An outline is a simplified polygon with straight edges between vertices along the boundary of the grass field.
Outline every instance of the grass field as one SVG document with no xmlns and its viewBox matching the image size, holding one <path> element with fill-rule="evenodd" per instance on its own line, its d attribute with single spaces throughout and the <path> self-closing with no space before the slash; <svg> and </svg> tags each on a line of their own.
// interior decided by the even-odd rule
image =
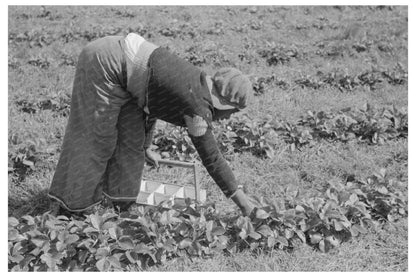
<svg viewBox="0 0 416 277">
<path fill-rule="evenodd" d="M 69 111 L 72 85 L 78 54 L 89 41 L 105 35 L 120 35 L 136 31 L 155 44 L 163 46 L 212 74 L 221 67 L 236 67 L 250 76 L 256 91 L 255 103 L 246 110 L 250 118 L 260 120 L 266 117 L 294 124 L 309 112 L 337 113 L 347 108 L 359 109 L 368 104 L 378 109 L 394 107 L 408 111 L 408 11 L 406 6 L 379 7 L 317 6 L 251 6 L 167 7 L 71 6 L 9 6 L 8 95 L 8 157 L 9 161 L 8 184 L 8 215 L 18 218 L 26 214 L 38 215 L 47 211 L 49 203 L 47 192 L 58 160 Z M 250 194 L 265 197 L 283 198 L 287 187 L 292 186 L 312 194 L 321 194 L 330 180 L 345 182 L 351 179 L 364 179 L 385 167 L 387 176 L 404 185 L 400 188 L 407 197 L 408 171 L 408 137 L 401 136 L 381 143 L 368 143 L 358 140 L 319 140 L 294 150 L 281 136 L 273 141 L 274 154 L 270 157 L 258 156 L 246 151 L 235 153 L 228 160 L 237 178 Z M 408 219 L 405 215 L 397 221 L 385 223 L 369 230 L 367 234 L 349 240 L 327 253 L 322 253 L 304 244 L 300 244 L 291 251 L 276 250 L 269 253 L 253 254 L 247 251 L 232 255 L 218 254 L 209 259 L 200 259 L 178 263 L 174 260 L 146 269 L 152 271 L 408 271 Z M 226 199 L 206 171 L 202 170 L 198 180 L 223 216 L 232 215 L 238 212 L 234 204 Z M 162 168 L 158 172 L 147 166 L 145 174 L 146 178 L 163 179 L 172 183 L 178 180 L 191 180 L 191 172 Z M 158 123 L 158 129 L 166 128 L 163 123 Z"/>
</svg>

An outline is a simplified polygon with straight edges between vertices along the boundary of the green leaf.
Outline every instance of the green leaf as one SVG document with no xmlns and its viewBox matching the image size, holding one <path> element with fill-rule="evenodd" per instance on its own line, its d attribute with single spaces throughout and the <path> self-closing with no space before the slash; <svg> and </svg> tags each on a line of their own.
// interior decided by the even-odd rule
<svg viewBox="0 0 416 277">
<path fill-rule="evenodd" d="M 340 240 L 331 235 L 331 236 L 326 237 L 325 239 L 326 243 L 330 243 L 332 246 L 337 247 L 340 245 Z"/>
<path fill-rule="evenodd" d="M 96 214 L 91 214 L 90 217 L 91 223 L 94 228 L 98 230 L 100 230 L 101 225 L 103 221 L 102 217 Z"/>
<path fill-rule="evenodd" d="M 306 223 L 305 219 L 304 219 L 299 222 L 299 223 L 301 231 L 305 232 L 310 229 L 310 225 L 307 223 Z"/>
<path fill-rule="evenodd" d="M 55 240 L 58 236 L 59 232 L 56 230 L 51 230 L 50 233 L 50 237 L 51 241 Z"/>
<path fill-rule="evenodd" d="M 264 236 L 265 237 L 267 237 L 273 235 L 273 232 L 269 226 L 265 224 L 261 225 L 258 229 L 257 227 L 256 231 L 257 232 Z"/>
<path fill-rule="evenodd" d="M 8 223 L 9 227 L 17 227 L 15 226 L 19 225 L 19 221 L 15 218 L 13 217 L 9 217 L 8 219 Z"/>
<path fill-rule="evenodd" d="M 126 256 L 130 262 L 130 263 L 135 264 L 139 258 L 137 253 L 133 251 L 127 251 L 125 252 Z"/>
<path fill-rule="evenodd" d="M 229 240 L 227 236 L 220 235 L 218 238 L 219 243 L 224 246 L 226 246 L 228 242 L 228 240 Z"/>
<path fill-rule="evenodd" d="M 390 193 L 389 192 L 388 189 L 384 186 L 379 186 L 381 187 L 377 187 L 377 191 L 382 194 L 386 195 Z"/>
<path fill-rule="evenodd" d="M 284 230 L 285 238 L 287 239 L 291 239 L 294 235 L 294 231 L 291 229 L 286 229 Z"/>
<path fill-rule="evenodd" d="M 387 170 L 386 168 L 381 168 L 379 172 L 380 172 L 380 176 L 383 178 L 385 178 Z"/>
<path fill-rule="evenodd" d="M 36 259 L 35 258 L 35 257 L 31 255 L 27 255 L 29 256 L 25 256 L 24 259 L 19 262 L 19 265 L 24 269 L 27 273 L 28 269 L 25 269 L 30 263 L 31 262 Z"/>
<path fill-rule="evenodd" d="M 118 245 L 124 250 L 131 250 L 135 247 L 133 242 L 129 237 L 125 236 L 122 236 L 118 241 Z"/>
<path fill-rule="evenodd" d="M 52 253 L 46 253 L 41 255 L 41 260 L 45 263 L 46 263 L 49 268 L 51 269 L 55 269 L 57 265 L 62 263 L 62 258 L 64 258 L 64 254 L 60 253 L 50 254 Z"/>
<path fill-rule="evenodd" d="M 63 242 L 62 241 L 58 241 L 56 244 L 56 247 L 57 251 L 61 252 L 64 251 L 67 245 Z"/>
<path fill-rule="evenodd" d="M 47 240 L 40 238 L 32 238 L 31 241 L 34 244 L 39 248 L 42 248 L 47 241 Z"/>
<path fill-rule="evenodd" d="M 108 222 L 103 223 L 101 229 L 104 230 L 109 230 L 110 228 L 114 228 L 118 225 L 116 223 L 111 221 L 106 221 Z"/>
<path fill-rule="evenodd" d="M 208 221 L 206 225 L 206 235 L 208 242 L 212 242 L 213 239 L 212 236 L 211 232 L 214 224 L 215 223 L 211 220 L 212 221 Z"/>
<path fill-rule="evenodd" d="M 335 219 L 334 222 L 334 227 L 336 231 L 343 231 L 341 230 L 345 229 L 345 227 L 342 221 L 340 221 Z"/>
<path fill-rule="evenodd" d="M 162 213 L 160 217 L 159 222 L 163 225 L 165 225 L 169 224 L 168 213 L 167 211 L 166 211 Z"/>
<path fill-rule="evenodd" d="M 309 203 L 315 211 L 318 212 L 320 209 L 324 204 L 324 200 L 320 198 L 313 198 L 308 201 L 308 205 Z"/>
<path fill-rule="evenodd" d="M 72 244 L 78 241 L 79 241 L 79 236 L 75 234 L 69 234 L 67 237 L 65 242 L 68 244 Z"/>
<path fill-rule="evenodd" d="M 28 225 L 35 225 L 35 221 L 33 217 L 28 215 L 24 215 L 26 216 L 22 216 L 22 219 L 25 219 Z"/>
<path fill-rule="evenodd" d="M 107 258 L 108 263 L 109 261 L 110 266 L 111 266 L 117 269 L 122 269 L 121 264 L 119 260 L 116 256 L 110 256 L 108 257 Z"/>
<path fill-rule="evenodd" d="M 8 232 L 8 241 L 13 241 L 18 240 L 18 239 L 20 236 L 19 232 L 15 229 L 9 229 Z"/>
<path fill-rule="evenodd" d="M 106 213 L 102 215 L 102 222 L 107 222 L 111 219 L 115 219 L 119 218 L 119 215 L 115 214 L 117 213 L 111 212 L 106 212 Z"/>
<path fill-rule="evenodd" d="M 359 231 L 354 227 L 354 224 L 350 229 L 351 234 L 354 238 L 355 237 L 359 235 Z"/>
<path fill-rule="evenodd" d="M 351 204 L 355 204 L 358 200 L 359 202 L 359 200 L 358 196 L 354 193 L 350 195 L 349 200 Z"/>
<path fill-rule="evenodd" d="M 253 231 L 249 233 L 248 236 L 256 240 L 257 240 L 261 239 L 261 235 L 258 233 L 254 231 Z"/>
<path fill-rule="evenodd" d="M 303 232 L 300 230 L 295 230 L 295 232 L 300 239 L 301 239 L 303 243 L 306 243 L 306 238 L 304 232 Z"/>
<path fill-rule="evenodd" d="M 291 196 L 289 197 L 296 198 L 299 194 L 299 189 L 295 186 L 293 184 L 289 184 L 289 185 L 286 189 L 286 195 Z"/>
<path fill-rule="evenodd" d="M 221 226 L 216 226 L 218 227 L 213 228 L 212 233 L 213 236 L 219 236 L 224 234 L 225 233 L 225 229 Z"/>
<path fill-rule="evenodd" d="M 20 263 L 23 259 L 24 261 L 24 257 L 20 254 L 18 254 L 11 256 L 9 255 L 8 257 L 9 261 L 13 262 L 14 263 Z"/>
<path fill-rule="evenodd" d="M 95 257 L 97 260 L 102 259 L 110 255 L 110 251 L 105 247 L 100 247 L 102 248 L 98 248 L 95 254 Z"/>
<path fill-rule="evenodd" d="M 80 250 L 82 251 L 78 251 L 78 259 L 81 264 L 85 263 L 88 257 L 89 259 L 90 255 L 90 252 L 87 250 Z"/>
<path fill-rule="evenodd" d="M 27 160 L 23 160 L 23 161 L 22 163 L 27 166 L 31 168 L 33 170 L 35 169 L 35 165 L 33 161 Z"/>
<path fill-rule="evenodd" d="M 184 249 L 192 246 L 192 240 L 188 238 L 183 239 L 179 244 L 178 247 L 180 249 Z"/>
<path fill-rule="evenodd" d="M 96 266 L 99 271 L 104 272 L 108 271 L 110 264 L 107 260 L 108 259 L 104 258 L 96 262 Z"/>
<path fill-rule="evenodd" d="M 319 247 L 320 251 L 324 252 L 324 254 L 327 250 L 327 249 L 326 245 L 325 240 L 321 240 L 319 243 Z"/>
<path fill-rule="evenodd" d="M 175 245 L 176 243 L 174 239 L 169 239 L 164 243 L 163 247 L 166 251 L 173 252 L 175 249 Z"/>
<path fill-rule="evenodd" d="M 95 233 L 99 232 L 98 229 L 97 229 L 93 227 L 88 227 L 84 229 L 83 232 L 84 233 L 88 234 L 89 233 Z"/>
<path fill-rule="evenodd" d="M 367 233 L 367 230 L 360 225 L 358 224 L 356 224 L 354 225 L 350 228 L 355 230 L 353 231 L 357 231 L 356 232 L 364 234 Z"/>
<path fill-rule="evenodd" d="M 275 240 L 281 244 L 283 246 L 287 246 L 285 247 L 289 246 L 289 243 L 287 239 L 281 236 L 276 236 Z"/>
<path fill-rule="evenodd" d="M 182 236 L 186 236 L 187 233 L 189 228 L 188 227 L 186 223 L 183 222 L 181 223 L 176 227 L 175 231 L 179 233 Z"/>
<path fill-rule="evenodd" d="M 213 228 L 214 224 L 214 221 L 212 220 L 208 221 L 207 220 L 206 228 L 208 232 L 211 232 Z"/>
<path fill-rule="evenodd" d="M 118 236 L 117 237 L 117 232 L 116 227 L 112 227 L 108 229 L 109 234 L 111 238 L 116 240 Z"/>
<path fill-rule="evenodd" d="M 257 209 L 255 212 L 255 217 L 258 219 L 265 219 L 269 217 L 271 215 L 262 209 Z"/>
<path fill-rule="evenodd" d="M 366 208 L 365 204 L 363 202 L 359 201 L 355 203 L 354 208 L 358 209 L 363 215 L 365 215 L 369 213 Z"/>
<path fill-rule="evenodd" d="M 56 217 L 57 220 L 62 221 L 69 221 L 69 218 L 63 215 L 60 215 Z"/>
<path fill-rule="evenodd" d="M 244 227 L 240 232 L 239 235 L 240 238 L 244 240 L 244 239 L 248 238 L 246 237 L 248 236 L 246 231 Z"/>
<path fill-rule="evenodd" d="M 296 211 L 301 213 L 305 213 L 305 211 L 304 207 L 300 206 L 301 205 L 296 205 L 295 209 Z"/>
<path fill-rule="evenodd" d="M 320 242 L 322 239 L 322 235 L 320 233 L 312 231 L 311 231 L 307 234 L 309 234 L 310 240 L 312 244 L 316 244 Z"/>
<path fill-rule="evenodd" d="M 273 236 L 269 236 L 267 239 L 267 245 L 269 248 L 273 248 L 276 244 L 276 241 L 274 237 Z"/>
<path fill-rule="evenodd" d="M 338 210 L 332 209 L 328 209 L 325 213 L 324 215 L 329 219 L 340 219 L 342 218 L 341 214 Z"/>
</svg>

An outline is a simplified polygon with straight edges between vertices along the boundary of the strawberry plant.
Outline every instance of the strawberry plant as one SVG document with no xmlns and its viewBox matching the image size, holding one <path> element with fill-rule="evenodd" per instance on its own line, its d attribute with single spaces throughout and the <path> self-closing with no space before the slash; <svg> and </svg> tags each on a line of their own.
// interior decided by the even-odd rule
<svg viewBox="0 0 416 277">
<path fill-rule="evenodd" d="M 361 110 L 345 109 L 337 113 L 315 112 L 308 112 L 308 116 L 304 117 L 298 121 L 295 127 L 286 124 L 285 126 L 278 129 L 288 143 L 294 143 L 298 146 L 302 146 L 313 140 L 324 139 L 331 140 L 348 141 L 353 139 L 357 139 L 361 141 L 366 141 L 372 144 L 383 143 L 387 140 L 394 139 L 400 137 L 407 137 L 407 115 L 405 111 L 400 111 L 396 108 L 388 109 L 383 108 L 378 110 L 367 104 Z"/>
<path fill-rule="evenodd" d="M 46 139 L 37 135 L 26 132 L 22 134 L 18 133 L 13 133 L 9 135 L 8 169 L 8 173 L 13 175 L 13 178 L 17 178 L 18 182 L 24 180 L 28 174 L 32 173 L 36 168 L 37 163 L 43 160 L 48 156 L 55 150 L 54 146 L 50 145 L 46 142 Z"/>
<path fill-rule="evenodd" d="M 160 34 L 167 37 L 172 37 L 174 38 L 179 37 L 184 38 L 182 37 L 188 36 L 191 38 L 193 38 L 197 36 L 197 34 L 190 25 L 191 24 L 185 23 L 181 25 L 176 27 L 167 27 L 160 30 L 159 31 Z"/>
<path fill-rule="evenodd" d="M 39 47 L 44 47 L 49 45 L 54 42 L 54 38 L 53 35 L 48 32 L 44 32 L 43 30 L 33 30 L 29 31 L 25 31 L 24 33 L 9 33 L 9 42 L 11 42 L 17 44 L 27 42 L 30 48 Z"/>
<path fill-rule="evenodd" d="M 251 251 L 269 251 L 273 249 L 295 248 L 298 243 L 306 243 L 325 252 L 340 245 L 344 240 L 367 232 L 368 227 L 375 226 L 386 220 L 394 221 L 401 217 L 407 216 L 407 200 L 397 181 L 388 179 L 384 169 L 365 180 L 345 183 L 330 182 L 321 196 L 303 197 L 299 189 L 289 186 L 283 198 L 274 200 L 260 198 L 256 198 L 259 208 L 248 217 L 239 216 L 228 218 L 220 217 L 213 205 L 199 205 L 189 202 L 185 208 L 170 209 L 163 207 L 141 206 L 131 212 L 118 214 L 109 209 L 99 209 L 81 219 L 59 216 L 55 217 L 48 213 L 34 217 L 27 215 L 19 219 L 9 217 L 8 244 L 8 262 L 10 271 L 125 271 L 142 270 L 151 265 L 164 263 L 168 259 L 200 257 L 207 258 L 218 252 L 234 253 L 247 249 Z"/>
<path fill-rule="evenodd" d="M 115 8 L 111 9 L 113 10 L 115 15 L 122 17 L 130 18 L 134 18 L 135 16 L 136 15 L 132 13 L 127 10 L 120 10 Z"/>
<path fill-rule="evenodd" d="M 343 92 L 347 91 L 351 91 L 360 86 L 365 86 L 372 90 L 376 90 L 379 84 L 383 83 L 385 81 L 393 85 L 404 85 L 407 81 L 407 73 L 399 63 L 393 70 L 379 70 L 374 68 L 355 75 L 351 75 L 341 70 L 335 70 L 334 72 L 324 73 L 320 71 L 317 72 L 316 76 L 305 75 L 294 80 L 295 84 L 303 88 L 320 89 L 326 87 L 333 87 L 338 89 Z"/>
<path fill-rule="evenodd" d="M 48 58 L 40 57 L 34 57 L 30 59 L 29 58 L 28 64 L 38 67 L 42 69 L 46 69 L 49 68 L 50 64 L 50 60 L 49 62 Z"/>
<path fill-rule="evenodd" d="M 278 78 L 274 75 L 270 75 L 272 76 L 262 77 L 255 77 L 253 81 L 252 80 L 254 95 L 257 96 L 263 94 L 264 94 L 267 88 L 272 85 L 275 85 L 284 90 L 286 90 L 289 88 L 289 84 L 286 81 L 277 79 Z"/>
<path fill-rule="evenodd" d="M 268 65 L 271 66 L 288 63 L 291 59 L 300 57 L 299 56 L 299 52 L 296 47 L 286 47 L 285 45 L 281 45 L 281 44 L 276 45 L 273 43 L 274 44 L 270 44 L 268 49 L 263 49 L 258 52 L 262 58 L 265 58 Z"/>
<path fill-rule="evenodd" d="M 185 50 L 186 54 L 187 53 L 185 57 L 184 58 L 189 62 L 196 66 L 200 66 L 207 62 L 206 61 L 205 57 L 201 56 L 196 50 L 195 47 L 192 46 Z"/>
<path fill-rule="evenodd" d="M 219 126 L 215 129 L 216 138 L 221 148 L 225 153 L 238 152 L 249 152 L 258 157 L 271 157 L 273 156 L 275 140 L 277 136 L 275 132 L 272 128 L 272 120 L 260 121 L 254 120 L 245 115 L 243 115 L 231 120 L 225 121 L 221 121 Z"/>
<path fill-rule="evenodd" d="M 309 111 L 307 115 L 303 117 L 295 123 L 280 121 L 271 118 L 257 119 L 252 119 L 246 115 L 236 116 L 230 119 L 219 122 L 214 122 L 214 134 L 221 152 L 227 157 L 233 153 L 249 152 L 258 157 L 267 158 L 272 158 L 280 138 L 289 145 L 292 151 L 307 145 L 311 145 L 320 140 L 337 141 L 345 142 L 355 140 L 372 144 L 382 144 L 386 141 L 408 136 L 408 125 L 407 112 L 396 108 L 397 107 L 377 109 L 367 103 L 361 110 L 348 108 L 338 112 L 315 112 Z M 154 135 L 154 143 L 157 147 L 157 151 L 161 153 L 162 157 L 183 160 L 190 160 L 199 159 L 196 151 L 184 128 L 173 127 L 169 130 L 157 130 Z"/>
<path fill-rule="evenodd" d="M 196 158 L 196 150 L 193 145 L 185 129 L 185 128 L 174 127 L 172 128 L 156 129 L 153 135 L 153 144 L 157 146 L 157 150 L 163 158 L 177 159 L 183 161 L 187 160 L 188 161 L 192 160 Z"/>
<path fill-rule="evenodd" d="M 33 114 L 38 112 L 41 110 L 51 110 L 55 112 L 60 116 L 64 116 L 65 117 L 69 115 L 70 109 L 70 100 L 69 96 L 64 94 L 60 95 L 59 93 L 55 93 L 47 98 L 39 99 L 36 100 L 32 99 L 22 99 L 15 102 L 22 112 Z"/>
<path fill-rule="evenodd" d="M 219 22 L 215 22 L 214 26 L 207 30 L 206 33 L 210 35 L 219 35 L 224 34 L 223 25 L 223 24 L 220 20 Z"/>
</svg>

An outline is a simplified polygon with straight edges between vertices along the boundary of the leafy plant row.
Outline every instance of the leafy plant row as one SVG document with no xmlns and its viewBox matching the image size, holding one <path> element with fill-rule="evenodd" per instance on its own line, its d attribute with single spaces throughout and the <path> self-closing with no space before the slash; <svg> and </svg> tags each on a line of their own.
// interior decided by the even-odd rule
<svg viewBox="0 0 416 277">
<path fill-rule="evenodd" d="M 65 95 L 61 96 L 57 96 L 49 97 L 48 99 L 44 99 L 36 100 L 36 103 L 29 100 L 25 99 L 18 100 L 15 102 L 21 111 L 26 113 L 33 114 L 38 112 L 42 110 L 50 110 L 57 113 L 61 116 L 65 117 L 69 116 L 70 108 L 70 98 Z"/>
<path fill-rule="evenodd" d="M 405 138 L 408 134 L 408 119 L 406 111 L 393 108 L 376 109 L 367 104 L 362 110 L 347 109 L 337 112 L 310 112 L 295 123 L 284 122 L 271 118 L 259 120 L 254 120 L 245 115 L 215 124 L 214 134 L 221 151 L 227 159 L 234 153 L 249 152 L 258 157 L 271 159 L 282 141 L 289 145 L 292 152 L 308 145 L 312 145 L 320 140 L 347 142 L 353 140 L 371 144 L 381 144 L 387 141 L 401 137 Z M 21 179 L 28 173 L 36 169 L 36 164 L 51 152 L 39 138 L 24 139 L 13 134 L 9 138 L 9 173 L 17 172 Z M 155 130 L 153 143 L 156 147 L 156 151 L 160 153 L 163 158 L 191 161 L 199 158 L 197 153 L 187 133 L 185 128 L 172 127 Z M 22 102 L 22 109 L 28 109 L 27 112 L 36 112 L 38 107 Z M 56 109 L 53 103 L 45 103 L 49 106 L 43 108 Z"/>
<path fill-rule="evenodd" d="M 371 90 L 376 90 L 381 83 L 386 82 L 393 85 L 402 85 L 407 84 L 408 73 L 401 64 L 397 64 L 393 69 L 378 69 L 374 68 L 355 75 L 348 74 L 348 73 L 341 70 L 337 70 L 333 72 L 324 73 L 320 71 L 317 72 L 316 76 L 305 75 L 294 80 L 292 84 L 273 75 L 265 77 L 256 77 L 253 81 L 253 89 L 256 95 L 264 94 L 270 86 L 276 86 L 284 90 L 297 86 L 304 88 L 308 88 L 316 90 L 330 87 L 338 89 L 342 92 L 348 92 L 360 87 L 367 87 Z"/>
<path fill-rule="evenodd" d="M 313 144 L 320 140 L 337 141 L 345 142 L 355 140 L 371 144 L 382 144 L 389 140 L 408 136 L 408 121 L 407 112 L 394 107 L 378 109 L 367 104 L 361 109 L 353 109 L 349 108 L 338 112 L 314 112 L 310 111 L 296 123 L 284 122 L 271 117 L 259 120 L 250 118 L 246 115 L 229 119 L 216 124 L 214 130 L 218 145 L 225 156 L 237 152 L 249 152 L 258 157 L 272 158 L 281 140 L 290 145 L 291 150 Z M 169 130 L 157 130 L 154 136 L 154 144 L 158 147 L 158 151 L 165 157 L 183 160 L 192 160 L 197 158 L 196 151 L 186 133 L 185 128 L 173 128 Z"/>
<path fill-rule="evenodd" d="M 118 27 L 108 27 L 96 26 L 89 30 L 83 30 L 75 28 L 68 28 L 67 31 L 57 34 L 42 30 L 32 30 L 19 33 L 10 32 L 8 41 L 16 44 L 27 42 L 30 47 L 43 47 L 48 46 L 57 40 L 61 40 L 65 43 L 83 39 L 83 40 L 92 41 L 99 38 L 107 36 L 126 34 L 133 32 L 137 33 L 143 36 L 152 36 L 151 31 L 146 27 L 142 25 L 138 25 L 136 28 L 129 27 L 125 29 Z M 194 38 L 198 34 L 189 23 L 184 23 L 184 24 L 174 27 L 161 28 L 158 32 L 160 35 L 170 37 L 187 37 Z"/>
<path fill-rule="evenodd" d="M 289 185 L 283 198 L 270 200 L 257 199 L 260 208 L 249 217 L 238 216 L 231 218 L 221 217 L 213 205 L 198 205 L 188 202 L 186 207 L 177 210 L 160 207 L 140 207 L 130 213 L 117 214 L 111 209 L 101 209 L 83 219 L 60 216 L 55 217 L 48 213 L 33 217 L 26 214 L 20 220 L 9 216 L 8 242 L 8 263 L 10 271 L 127 271 L 142 270 L 149 266 L 163 263 L 168 259 L 181 259 L 196 257 L 208 258 L 219 252 L 234 253 L 245 250 L 254 251 L 267 251 L 292 248 L 301 242 L 326 252 L 350 238 L 367 232 L 368 228 L 386 221 L 394 221 L 407 215 L 407 199 L 403 192 L 405 188 L 401 183 L 387 178 L 386 171 L 383 169 L 365 180 L 346 183 L 330 182 L 320 196 L 308 196 L 295 187 Z"/>
<path fill-rule="evenodd" d="M 345 72 L 338 71 L 327 73 L 318 72 L 317 77 L 305 76 L 295 80 L 295 84 L 296 84 L 303 88 L 305 87 L 315 89 L 320 89 L 326 87 L 333 87 L 338 89 L 343 92 L 346 91 L 351 91 L 357 87 L 361 86 L 365 86 L 373 90 L 377 89 L 377 85 L 386 81 L 390 84 L 395 85 L 402 85 L 407 83 L 408 74 L 399 63 L 393 70 L 378 70 L 373 68 L 357 75 L 351 75 Z"/>
<path fill-rule="evenodd" d="M 366 142 L 370 144 L 381 144 L 389 140 L 408 136 L 408 119 L 406 111 L 395 108 L 397 107 L 377 109 L 367 103 L 362 110 L 348 108 L 336 113 L 326 112 L 308 112 L 308 115 L 304 117 L 295 124 L 285 124 L 276 129 L 282 131 L 286 142 L 291 144 L 294 148 L 311 143 L 315 140 L 324 139 L 332 141 L 342 141 L 344 142 L 357 139 L 357 140 Z"/>
<path fill-rule="evenodd" d="M 273 43 L 268 45 L 268 48 L 260 50 L 258 52 L 262 58 L 264 58 L 269 66 L 279 65 L 280 64 L 281 65 L 289 63 L 291 59 L 295 59 L 300 57 L 301 55 L 300 51 L 294 46 L 289 47 L 289 46 L 281 44 L 275 44 Z"/>
</svg>

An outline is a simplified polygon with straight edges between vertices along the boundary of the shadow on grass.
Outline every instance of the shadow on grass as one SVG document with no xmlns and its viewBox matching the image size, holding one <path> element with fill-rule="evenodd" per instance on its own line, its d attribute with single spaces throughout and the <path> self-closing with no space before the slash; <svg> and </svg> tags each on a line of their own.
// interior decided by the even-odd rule
<svg viewBox="0 0 416 277">
<path fill-rule="evenodd" d="M 50 204 L 50 200 L 48 196 L 48 190 L 44 189 L 36 192 L 29 197 L 22 198 L 14 194 L 9 193 L 8 200 L 8 216 L 12 216 L 18 218 L 24 215 L 29 215 L 34 216 L 42 214 L 48 211 Z"/>
</svg>

